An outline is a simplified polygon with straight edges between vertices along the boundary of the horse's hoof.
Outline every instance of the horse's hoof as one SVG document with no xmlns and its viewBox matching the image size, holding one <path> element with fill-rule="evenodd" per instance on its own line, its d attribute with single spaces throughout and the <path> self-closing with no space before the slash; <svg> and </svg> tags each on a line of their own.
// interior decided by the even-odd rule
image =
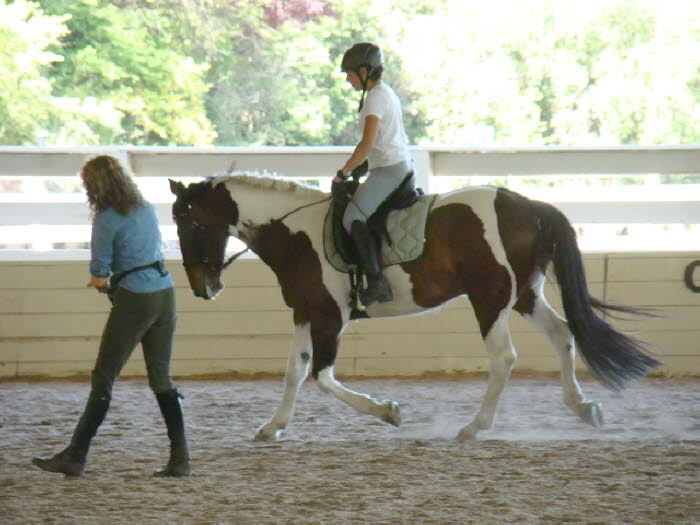
<svg viewBox="0 0 700 525">
<path fill-rule="evenodd" d="M 603 426 L 603 412 L 600 403 L 590 401 L 581 403 L 579 406 L 578 412 L 581 419 L 587 423 L 597 428 Z"/>
<path fill-rule="evenodd" d="M 272 442 L 277 441 L 282 430 L 277 428 L 273 426 L 263 425 L 258 431 L 254 437 L 254 441 L 261 442 Z"/>
<path fill-rule="evenodd" d="M 399 404 L 395 402 L 391 401 L 386 401 L 381 405 L 387 409 L 384 414 L 381 418 L 382 420 L 395 426 L 399 427 L 401 423 L 401 418 Z"/>
<path fill-rule="evenodd" d="M 457 442 L 463 443 L 468 441 L 472 441 L 476 440 L 477 432 L 476 428 L 470 424 L 461 429 L 457 436 Z"/>
</svg>

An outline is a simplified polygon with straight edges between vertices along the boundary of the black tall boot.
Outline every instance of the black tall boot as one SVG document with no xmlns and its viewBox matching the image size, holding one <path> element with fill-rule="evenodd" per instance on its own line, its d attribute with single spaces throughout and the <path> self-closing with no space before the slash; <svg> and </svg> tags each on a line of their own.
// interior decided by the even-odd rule
<svg viewBox="0 0 700 525">
<path fill-rule="evenodd" d="M 90 445 L 109 408 L 111 398 L 110 394 L 100 395 L 91 390 L 86 406 L 73 434 L 70 445 L 62 451 L 50 458 L 35 457 L 32 461 L 33 464 L 46 471 L 66 474 L 68 476 L 83 476 L 87 456 Z"/>
<path fill-rule="evenodd" d="M 184 418 L 180 394 L 174 389 L 166 392 L 155 394 L 162 414 L 166 424 L 168 436 L 170 440 L 170 458 L 166 466 L 163 470 L 155 472 L 154 475 L 160 477 L 172 477 L 191 476 L 190 460 L 184 422 Z"/>
<path fill-rule="evenodd" d="M 351 237 L 357 250 L 361 265 L 367 276 L 367 288 L 360 294 L 360 298 L 365 307 L 377 302 L 381 303 L 391 301 L 393 297 L 390 284 L 383 274 L 381 270 L 377 248 L 366 223 L 356 220 L 351 224 Z"/>
</svg>

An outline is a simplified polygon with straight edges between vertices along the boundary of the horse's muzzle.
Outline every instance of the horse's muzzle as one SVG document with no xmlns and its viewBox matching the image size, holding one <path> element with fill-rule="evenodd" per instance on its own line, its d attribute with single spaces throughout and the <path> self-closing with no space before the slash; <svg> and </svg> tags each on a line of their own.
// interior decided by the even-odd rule
<svg viewBox="0 0 700 525">
<path fill-rule="evenodd" d="M 221 281 L 218 281 L 212 285 L 212 283 L 208 282 L 207 283 L 204 291 L 199 293 L 195 292 L 196 296 L 203 298 L 206 300 L 211 300 L 215 299 L 221 292 L 224 288 L 223 282 L 222 284 Z"/>
</svg>

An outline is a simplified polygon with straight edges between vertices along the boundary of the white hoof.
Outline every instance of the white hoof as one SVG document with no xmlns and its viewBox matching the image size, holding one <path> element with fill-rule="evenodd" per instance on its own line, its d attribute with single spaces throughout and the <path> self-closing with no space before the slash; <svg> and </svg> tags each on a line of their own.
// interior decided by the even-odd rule
<svg viewBox="0 0 700 525">
<path fill-rule="evenodd" d="M 468 425 L 461 429 L 457 436 L 457 441 L 462 443 L 468 441 L 476 440 L 478 430 L 473 423 Z"/>
<path fill-rule="evenodd" d="M 282 429 L 279 429 L 275 426 L 269 423 L 268 423 L 260 427 L 254 438 L 254 441 L 265 442 L 273 442 L 278 440 L 281 433 L 282 433 Z"/>
<path fill-rule="evenodd" d="M 579 404 L 578 409 L 578 414 L 581 419 L 587 423 L 597 428 L 604 425 L 602 407 L 600 403 L 590 401 Z"/>
<path fill-rule="evenodd" d="M 385 410 L 381 417 L 382 420 L 395 426 L 399 427 L 401 423 L 400 409 L 398 403 L 391 401 L 384 401 L 381 405 Z"/>
</svg>

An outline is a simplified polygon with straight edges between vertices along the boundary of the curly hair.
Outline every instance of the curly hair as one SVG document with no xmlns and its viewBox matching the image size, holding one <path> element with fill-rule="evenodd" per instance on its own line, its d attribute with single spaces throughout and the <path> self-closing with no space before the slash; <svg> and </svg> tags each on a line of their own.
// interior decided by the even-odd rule
<svg viewBox="0 0 700 525">
<path fill-rule="evenodd" d="M 80 175 L 87 195 L 89 206 L 93 215 L 103 211 L 111 207 L 124 216 L 135 206 L 143 205 L 145 201 L 134 181 L 124 169 L 117 159 L 111 156 L 101 155 L 91 159 L 82 167 Z"/>
</svg>

